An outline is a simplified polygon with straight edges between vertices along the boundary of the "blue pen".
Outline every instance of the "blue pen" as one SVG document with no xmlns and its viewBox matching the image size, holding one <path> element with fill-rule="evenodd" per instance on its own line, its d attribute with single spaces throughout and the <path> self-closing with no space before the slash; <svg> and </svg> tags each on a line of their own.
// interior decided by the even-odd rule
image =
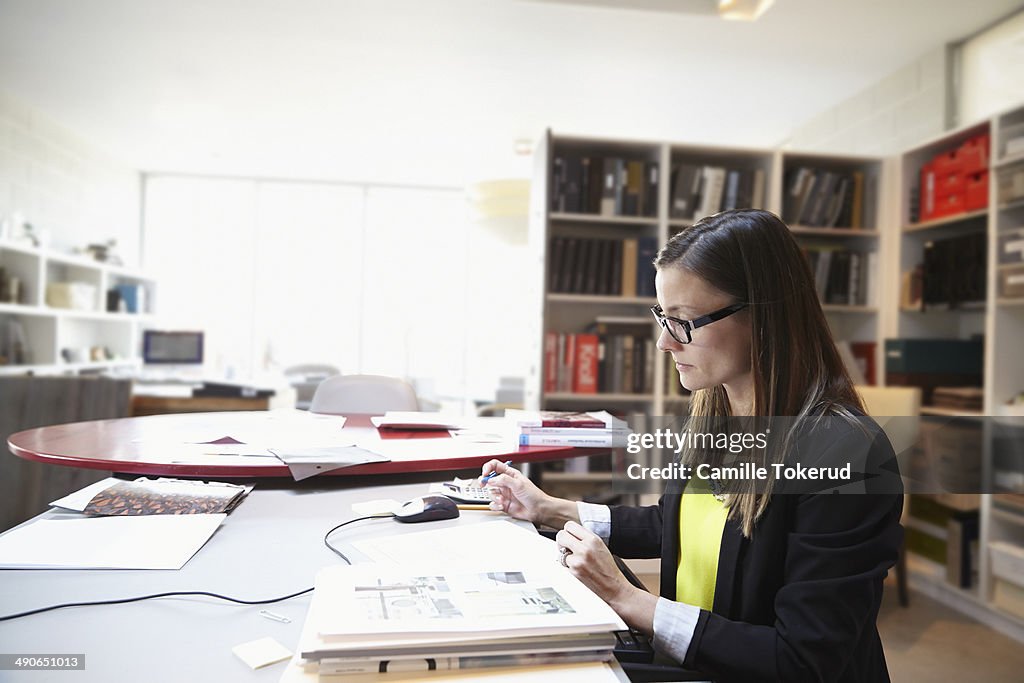
<svg viewBox="0 0 1024 683">
<path fill-rule="evenodd" d="M 481 485 L 485 484 L 492 478 L 499 473 L 495 470 L 485 476 L 481 480 Z M 510 467 L 513 461 L 509 460 L 504 463 L 506 467 Z"/>
</svg>

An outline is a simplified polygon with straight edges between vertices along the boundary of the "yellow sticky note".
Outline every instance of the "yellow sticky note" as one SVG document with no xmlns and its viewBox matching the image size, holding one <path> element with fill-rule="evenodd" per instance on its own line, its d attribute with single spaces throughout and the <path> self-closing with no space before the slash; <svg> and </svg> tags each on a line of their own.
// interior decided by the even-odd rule
<svg viewBox="0 0 1024 683">
<path fill-rule="evenodd" d="M 271 636 L 237 645 L 231 651 L 244 662 L 253 669 L 257 669 L 266 666 L 291 658 L 292 652 L 279 643 Z"/>
</svg>

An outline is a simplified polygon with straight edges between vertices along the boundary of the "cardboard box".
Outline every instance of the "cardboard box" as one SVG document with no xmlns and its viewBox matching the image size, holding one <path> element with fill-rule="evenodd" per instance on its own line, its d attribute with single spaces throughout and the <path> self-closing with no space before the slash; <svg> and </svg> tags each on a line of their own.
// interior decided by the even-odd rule
<svg viewBox="0 0 1024 683">
<path fill-rule="evenodd" d="M 1024 265 L 1016 265 L 998 271 L 999 281 L 999 296 L 1006 298 L 1017 298 L 1024 297 Z"/>
<path fill-rule="evenodd" d="M 1000 204 L 1009 203 L 1024 199 L 1024 164 L 1000 169 L 998 175 L 997 199 Z"/>
<path fill-rule="evenodd" d="M 998 262 L 1001 264 L 1009 264 L 1024 263 L 1024 228 L 1004 232 L 999 235 L 998 248 Z"/>
<path fill-rule="evenodd" d="M 79 310 L 96 310 L 97 306 L 96 287 L 88 283 L 74 282 L 52 282 L 47 285 L 46 292 L 46 305 L 56 308 Z"/>
<path fill-rule="evenodd" d="M 989 545 L 992 572 L 995 577 L 1005 580 L 1020 587 L 1024 587 L 1024 547 L 1003 541 L 991 541 Z"/>
</svg>

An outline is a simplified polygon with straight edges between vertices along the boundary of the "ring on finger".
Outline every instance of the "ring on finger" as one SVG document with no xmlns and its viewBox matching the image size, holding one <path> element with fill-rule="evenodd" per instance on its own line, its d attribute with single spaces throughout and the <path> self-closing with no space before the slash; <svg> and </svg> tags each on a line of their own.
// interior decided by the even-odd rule
<svg viewBox="0 0 1024 683">
<path fill-rule="evenodd" d="M 560 550 L 561 553 L 560 562 L 564 567 L 568 568 L 567 560 L 568 556 L 572 554 L 571 550 L 563 546 Z"/>
</svg>

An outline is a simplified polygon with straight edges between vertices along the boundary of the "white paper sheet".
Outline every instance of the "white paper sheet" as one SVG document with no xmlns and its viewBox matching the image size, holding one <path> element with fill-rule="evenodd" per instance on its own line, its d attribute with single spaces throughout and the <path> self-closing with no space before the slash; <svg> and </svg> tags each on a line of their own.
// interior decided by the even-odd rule
<svg viewBox="0 0 1024 683">
<path fill-rule="evenodd" d="M 560 558 L 555 542 L 505 519 L 475 524 L 466 524 L 421 532 L 392 535 L 354 541 L 351 545 L 375 562 L 411 567 L 422 564 L 424 559 L 436 556 L 438 548 L 444 548 L 445 565 L 453 569 L 476 568 L 483 562 L 493 566 L 520 566 L 527 557 L 532 561 L 557 563 Z"/>
<path fill-rule="evenodd" d="M 43 519 L 5 533 L 0 538 L 0 568 L 9 569 L 20 568 L 31 569 L 54 568 L 95 569 L 180 569 L 208 541 L 225 518 L 226 514 L 196 514 L 192 515 L 158 515 Z"/>
</svg>

